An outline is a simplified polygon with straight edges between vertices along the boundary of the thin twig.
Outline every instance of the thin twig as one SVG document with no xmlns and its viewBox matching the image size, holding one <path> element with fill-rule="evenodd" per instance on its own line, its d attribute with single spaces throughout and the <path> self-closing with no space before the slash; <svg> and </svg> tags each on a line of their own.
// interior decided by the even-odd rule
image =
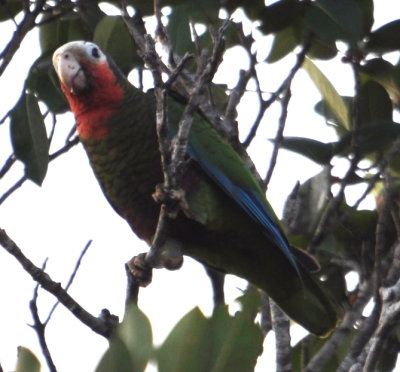
<svg viewBox="0 0 400 372">
<path fill-rule="evenodd" d="M 39 284 L 38 282 L 34 290 L 34 294 L 32 299 L 30 302 L 30 308 L 34 323 L 32 327 L 35 331 L 38 337 L 41 349 L 44 356 L 50 372 L 57 372 L 57 369 L 52 358 L 50 351 L 48 347 L 45 335 L 46 323 L 42 323 L 39 316 L 38 311 L 37 304 Z M 46 259 L 41 269 L 41 270 L 45 270 L 47 261 Z"/>
<path fill-rule="evenodd" d="M 87 252 L 93 240 L 89 240 L 86 244 L 79 256 L 72 273 L 66 285 L 65 286 L 65 291 L 68 291 L 73 282 L 80 267 L 83 258 Z M 54 312 L 59 304 L 58 300 L 53 306 L 48 315 L 44 323 L 46 325 L 48 324 Z"/>
<path fill-rule="evenodd" d="M 2 75 L 11 61 L 14 55 L 19 48 L 23 40 L 28 32 L 33 29 L 36 25 L 36 19 L 42 11 L 44 6 L 46 2 L 45 0 L 38 0 L 35 2 L 35 6 L 32 11 L 29 10 L 29 6 L 25 6 L 25 12 L 24 17 L 21 22 L 18 26 L 11 39 L 0 55 L 0 76 Z"/>
<path fill-rule="evenodd" d="M 237 84 L 233 90 L 230 93 L 228 101 L 225 112 L 224 118 L 221 123 L 221 126 L 226 134 L 228 135 L 227 140 L 233 145 L 237 141 L 238 133 L 237 125 L 235 125 L 235 119 L 237 112 L 237 107 L 242 97 L 245 92 L 246 87 L 251 75 L 250 71 L 245 71 L 241 70 L 239 73 L 239 79 Z"/>
<path fill-rule="evenodd" d="M 247 148 L 256 135 L 258 129 L 262 118 L 266 110 L 277 100 L 278 100 L 282 93 L 286 91 L 290 88 L 292 82 L 295 76 L 301 67 L 308 52 L 311 46 L 312 40 L 312 36 L 310 33 L 305 39 L 302 48 L 300 52 L 297 56 L 296 61 L 294 65 L 286 78 L 275 92 L 269 99 L 265 101 L 262 99 L 261 90 L 258 82 L 256 81 L 258 85 L 257 89 L 259 93 L 259 99 L 261 99 L 261 105 L 259 113 L 247 137 L 243 142 L 243 146 Z"/>
<path fill-rule="evenodd" d="M 286 123 L 287 116 L 288 112 L 288 107 L 291 96 L 291 92 L 289 86 L 285 93 L 281 103 L 281 115 L 279 119 L 278 129 L 275 138 L 273 150 L 270 161 L 270 163 L 264 182 L 264 188 L 266 192 L 276 165 L 278 154 L 283 138 L 283 134 Z"/>
<path fill-rule="evenodd" d="M 314 253 L 316 248 L 326 236 L 327 232 L 331 230 L 333 224 L 332 221 L 332 216 L 335 216 L 338 211 L 341 204 L 344 199 L 345 191 L 346 188 L 350 183 L 352 177 L 357 168 L 360 158 L 354 157 L 351 161 L 350 165 L 340 185 L 340 188 L 336 196 L 330 200 L 328 204 L 327 209 L 325 213 L 319 222 L 314 234 L 309 244 L 308 251 L 312 254 Z"/>
<path fill-rule="evenodd" d="M 61 155 L 65 153 L 71 149 L 74 146 L 79 143 L 79 139 L 80 138 L 76 137 L 74 139 L 69 141 L 61 148 L 49 156 L 49 161 L 52 161 L 56 159 Z M 22 186 L 27 179 L 29 179 L 24 174 L 19 180 L 14 183 L 14 185 L 9 188 L 0 198 L 0 205 L 10 196 L 18 189 Z"/>
<path fill-rule="evenodd" d="M 62 288 L 60 284 L 52 280 L 50 276 L 30 261 L 16 244 L 7 234 L 4 230 L 0 228 L 0 245 L 17 260 L 27 273 L 31 276 L 33 280 L 40 284 L 44 289 L 55 296 L 72 314 L 96 333 L 105 337 L 108 338 L 113 334 L 114 327 L 102 319 L 95 317 L 88 312 L 80 305 Z"/>
<path fill-rule="evenodd" d="M 19 180 L 15 182 L 15 184 L 8 189 L 0 198 L 0 205 L 14 192 L 22 186 L 23 184 L 27 179 L 27 178 L 24 174 Z"/>
<path fill-rule="evenodd" d="M 349 185 L 355 170 L 357 169 L 359 158 L 353 157 L 349 168 L 345 176 L 342 180 L 340 189 L 336 197 L 332 199 L 329 205 L 324 217 L 320 222 L 309 248 L 312 251 L 317 244 L 323 240 L 326 235 L 333 231 L 353 214 L 357 209 L 360 204 L 373 189 L 377 182 L 381 181 L 383 174 L 387 168 L 396 158 L 396 157 L 400 152 L 400 139 L 397 139 L 393 144 L 391 148 L 379 164 L 377 173 L 368 181 L 368 185 L 362 194 L 352 206 L 344 213 L 342 213 L 339 219 L 333 223 L 332 222 L 330 217 L 335 214 L 339 207 L 342 199 L 343 201 L 344 192 L 345 188 Z"/>
<path fill-rule="evenodd" d="M 7 159 L 4 164 L 2 168 L 0 170 L 0 179 L 3 178 L 6 173 L 10 170 L 14 163 L 15 163 L 16 159 L 14 155 L 15 154 L 11 154 Z"/>
</svg>

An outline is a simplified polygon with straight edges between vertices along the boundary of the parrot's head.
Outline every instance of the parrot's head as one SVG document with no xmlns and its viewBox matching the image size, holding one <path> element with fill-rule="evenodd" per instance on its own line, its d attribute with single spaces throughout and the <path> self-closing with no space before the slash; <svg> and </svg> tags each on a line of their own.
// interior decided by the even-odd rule
<svg viewBox="0 0 400 372">
<path fill-rule="evenodd" d="M 123 84 L 124 78 L 121 73 L 115 65 L 97 45 L 91 42 L 83 41 L 72 41 L 58 48 L 53 55 L 53 65 L 60 81 L 61 88 L 68 101 L 77 121 L 79 134 L 84 137 L 100 137 L 106 135 L 104 128 L 107 121 L 114 111 L 117 110 L 124 96 L 124 91 Z M 102 131 L 92 131 L 95 128 L 103 127 Z"/>
</svg>

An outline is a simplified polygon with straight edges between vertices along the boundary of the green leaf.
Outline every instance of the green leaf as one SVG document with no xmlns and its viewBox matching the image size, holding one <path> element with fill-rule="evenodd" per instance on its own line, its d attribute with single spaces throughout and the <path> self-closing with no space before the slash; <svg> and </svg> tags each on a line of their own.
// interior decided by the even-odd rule
<svg viewBox="0 0 400 372">
<path fill-rule="evenodd" d="M 360 66 L 361 76 L 364 74 L 375 80 L 385 88 L 389 94 L 392 100 L 395 105 L 400 105 L 400 65 L 393 66 L 391 63 L 381 58 L 375 58 L 367 61 L 364 65 Z"/>
<path fill-rule="evenodd" d="M 206 319 L 197 307 L 187 314 L 174 328 L 157 353 L 158 372 L 165 372 L 223 372 L 227 371 L 238 372 L 253 372 L 256 361 L 262 350 L 262 339 L 260 327 L 255 324 L 248 310 L 238 312 L 235 317 L 228 314 L 227 307 L 220 307 L 214 311 L 212 318 Z"/>
<path fill-rule="evenodd" d="M 213 25 L 220 22 L 219 16 L 220 6 L 220 2 L 213 0 L 203 0 L 201 1 L 194 0 L 190 1 L 183 2 L 187 5 L 191 21 L 195 23 L 201 23 L 207 25 Z"/>
<path fill-rule="evenodd" d="M 154 13 L 154 4 L 152 1 L 134 0 L 127 0 L 126 3 L 134 8 L 135 10 L 140 11 L 140 14 L 144 16 L 153 15 Z M 163 6 L 170 5 L 165 2 L 167 1 L 163 1 L 161 2 Z M 115 2 L 117 6 L 121 4 L 122 3 L 118 0 L 119 1 L 113 1 Z"/>
<path fill-rule="evenodd" d="M 393 112 L 393 105 L 386 90 L 381 85 L 374 81 L 368 80 L 360 88 L 358 99 L 358 119 L 361 125 L 372 125 L 378 122 L 392 122 Z"/>
<path fill-rule="evenodd" d="M 60 46 L 70 41 L 77 40 L 86 40 L 91 38 L 91 35 L 78 13 L 69 13 L 69 14 L 59 18 L 51 19 L 58 14 L 54 12 L 49 12 L 44 14 L 41 20 L 44 24 L 39 27 L 39 41 L 42 53 L 45 54 L 46 52 L 51 53 Z"/>
<path fill-rule="evenodd" d="M 109 348 L 102 357 L 98 365 L 95 370 L 95 372 L 109 372 L 113 371 L 124 372 L 137 372 L 142 370 L 136 368 L 132 361 L 130 352 L 125 344 L 120 338 L 116 336 L 111 339 Z"/>
<path fill-rule="evenodd" d="M 4 0 L 0 2 L 0 22 L 2 22 L 11 19 L 17 15 L 23 8 L 23 4 L 21 0 Z"/>
<path fill-rule="evenodd" d="M 400 35 L 400 20 L 396 20 L 391 22 L 384 25 L 375 31 L 371 33 L 365 46 L 367 50 L 377 53 L 384 53 L 389 52 L 400 49 L 400 39 L 398 35 Z"/>
<path fill-rule="evenodd" d="M 24 163 L 26 177 L 41 186 L 46 174 L 49 160 L 48 152 L 49 148 L 49 144 L 43 117 L 40 111 L 36 97 L 30 92 L 24 92 L 16 105 L 12 110 L 10 116 L 11 120 L 10 123 L 11 139 L 15 156 Z"/>
<path fill-rule="evenodd" d="M 260 291 L 254 287 L 250 287 L 250 289 L 247 289 L 245 293 L 241 296 L 237 298 L 236 297 L 236 301 L 240 303 L 242 307 L 241 312 L 248 314 L 249 318 L 254 320 L 256 316 L 260 310 L 261 302 Z"/>
<path fill-rule="evenodd" d="M 39 361 L 35 355 L 27 348 L 20 346 L 18 348 L 17 362 L 15 370 L 15 372 L 40 372 L 41 368 Z"/>
<path fill-rule="evenodd" d="M 253 319 L 249 315 L 247 311 L 239 312 L 233 317 L 229 315 L 226 308 L 220 307 L 209 321 L 209 331 L 207 339 L 203 340 L 206 344 L 207 340 L 213 340 L 213 344 L 209 343 L 212 355 L 215 355 L 212 367 L 206 371 L 215 372 L 224 372 L 228 371 L 237 372 L 253 372 L 255 367 L 258 356 L 262 353 L 262 343 L 263 341 L 260 327 L 254 323 Z"/>
<path fill-rule="evenodd" d="M 347 155 L 352 151 L 353 147 L 352 148 L 353 143 L 357 143 L 357 149 L 360 155 L 365 156 L 369 154 L 378 153 L 388 150 L 393 142 L 400 136 L 400 124 L 384 121 L 382 122 L 376 122 L 372 125 L 364 126 L 355 131 L 349 132 L 341 138 L 337 145 L 337 153 L 339 150 L 342 155 Z"/>
<path fill-rule="evenodd" d="M 347 133 L 348 131 L 341 122 L 340 118 L 338 118 L 335 112 L 331 110 L 327 102 L 323 99 L 317 103 L 314 108 L 315 111 L 322 116 L 323 116 L 328 124 L 333 126 L 339 136 L 341 137 Z M 343 100 L 347 108 L 347 112 L 352 112 L 353 97 L 346 96 L 342 96 L 342 100 Z"/>
<path fill-rule="evenodd" d="M 143 67 L 143 61 L 137 54 L 135 45 L 129 32 L 121 16 L 105 16 L 96 26 L 94 33 L 93 41 L 109 54 L 122 71 L 126 74 L 135 67 Z"/>
<path fill-rule="evenodd" d="M 329 42 L 340 40 L 348 41 L 354 43 L 361 39 L 363 35 L 363 15 L 360 8 L 355 0 L 317 0 L 309 5 L 305 18 L 305 22 L 312 32 L 313 32 L 320 38 Z"/>
<path fill-rule="evenodd" d="M 191 30 L 189 24 L 189 14 L 188 9 L 186 5 L 181 5 L 173 8 L 170 16 L 167 28 L 168 34 L 171 40 L 173 49 L 178 55 L 183 56 L 187 52 L 193 50 L 193 43 L 191 37 Z"/>
<path fill-rule="evenodd" d="M 167 337 L 163 344 L 157 352 L 158 372 L 185 372 L 189 371 L 194 372 L 205 372 L 210 371 L 207 367 L 209 355 L 205 353 L 203 348 L 207 345 L 202 344 L 207 325 L 207 320 L 198 308 L 195 308 L 182 318 Z"/>
<path fill-rule="evenodd" d="M 273 63 L 278 61 L 290 53 L 298 45 L 300 41 L 298 39 L 297 34 L 293 27 L 288 28 L 281 31 L 277 32 L 274 38 L 271 49 L 268 56 L 265 60 L 269 63 Z"/>
<path fill-rule="evenodd" d="M 124 320 L 118 328 L 117 333 L 119 337 L 125 344 L 130 355 L 132 362 L 135 367 L 135 371 L 144 371 L 153 350 L 152 332 L 150 322 L 146 315 L 134 304 L 130 304 L 125 313 Z"/>
<path fill-rule="evenodd" d="M 319 164 L 324 165 L 328 165 L 334 155 L 335 143 L 324 143 L 313 139 L 300 137 L 284 137 L 281 143 L 281 147 L 288 150 L 298 153 L 314 161 Z"/>
<path fill-rule="evenodd" d="M 338 93 L 334 87 L 317 66 L 307 57 L 304 62 L 302 67 L 306 70 L 326 102 L 330 109 L 340 121 L 340 124 L 344 126 L 348 131 L 351 127 L 348 109 L 342 97 Z"/>
<path fill-rule="evenodd" d="M 52 66 L 52 56 L 48 53 L 41 56 L 33 63 L 28 75 L 26 86 L 31 92 L 34 92 L 39 101 L 43 101 L 52 113 L 57 114 L 67 111 L 69 107 L 64 96 L 59 89 L 58 78 Z"/>
<path fill-rule="evenodd" d="M 259 16 L 263 24 L 259 27 L 265 34 L 276 33 L 294 25 L 302 17 L 305 8 L 304 3 L 299 2 L 295 0 L 282 0 L 274 3 L 268 6 L 261 10 Z"/>
<path fill-rule="evenodd" d="M 337 50 L 335 42 L 332 41 L 330 42 L 325 41 L 315 36 L 312 40 L 311 46 L 308 52 L 307 51 L 307 55 L 311 58 L 326 60 L 334 58 L 337 54 Z"/>
<path fill-rule="evenodd" d="M 360 8 L 362 14 L 363 28 L 363 35 L 368 35 L 370 32 L 374 22 L 374 0 L 356 0 L 356 2 Z"/>
</svg>

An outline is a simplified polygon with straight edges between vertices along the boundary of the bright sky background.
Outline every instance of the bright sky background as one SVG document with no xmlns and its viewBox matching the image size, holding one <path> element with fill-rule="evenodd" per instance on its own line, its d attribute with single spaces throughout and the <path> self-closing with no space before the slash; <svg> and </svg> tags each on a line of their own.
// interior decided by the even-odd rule
<svg viewBox="0 0 400 372">
<path fill-rule="evenodd" d="M 147 250 L 147 246 L 134 235 L 126 223 L 109 206 L 98 185 L 88 164 L 86 155 L 80 145 L 49 165 L 48 174 L 41 189 L 29 181 L 0 207 L 0 224 L 34 263 L 40 267 L 48 256 L 47 272 L 57 281 L 65 284 L 73 269 L 78 256 L 89 239 L 93 239 L 93 243 L 83 261 L 70 293 L 82 306 L 96 316 L 105 307 L 122 318 L 126 287 L 124 265 L 132 256 Z M 210 284 L 201 265 L 186 257 L 184 267 L 178 271 L 155 270 L 152 284 L 140 293 L 139 304 L 152 323 L 155 342 L 160 343 L 180 318 L 195 306 L 199 306 L 205 314 L 210 314 L 212 308 Z M 17 345 L 29 347 L 43 361 L 35 332 L 26 325 L 32 322 L 29 306 L 35 284 L 10 255 L 0 248 L 0 296 L 2 303 L 0 314 L 0 363 L 5 371 L 14 370 Z M 60 372 L 85 372 L 93 370 L 107 346 L 107 341 L 80 323 L 60 305 L 47 328 L 47 340 L 54 360 Z M 319 99 L 319 94 L 305 73 L 300 71 L 293 84 L 286 135 L 310 136 L 326 142 L 334 138 L 334 133 L 325 126 L 323 119 L 313 112 L 313 106 Z M 298 180 L 302 182 L 320 171 L 320 167 L 305 158 L 282 151 L 268 191 L 268 199 L 280 216 L 285 199 Z M 14 105 L 19 96 L 30 65 L 40 54 L 37 34 L 35 30 L 27 36 L 12 62 L 0 80 L 1 101 L 0 118 Z M 279 112 L 275 106 L 266 115 L 257 138 L 249 150 L 261 174 L 265 175 L 272 147 L 268 139 L 275 136 Z M 352 73 L 348 65 L 323 62 L 318 65 L 334 83 L 340 94 L 352 94 Z M 227 83 L 231 88 L 235 85 L 239 69 L 247 67 L 247 61 L 239 49 L 227 53 L 217 76 L 218 81 Z M 273 91 L 287 74 L 294 62 L 292 54 L 283 62 L 267 66 L 261 74 L 265 91 Z M 380 0 L 375 2 L 375 28 L 399 16 L 400 5 L 397 0 Z M 239 108 L 239 122 L 244 134 L 256 114 L 254 94 L 249 93 L 243 99 Z M 59 148 L 74 122 L 72 114 L 65 114 L 58 122 L 52 150 Z M 228 275 L 226 286 L 227 302 L 231 303 L 247 285 L 243 280 Z M 9 141 L 9 123 L 0 126 L 0 165 L 11 152 Z M 38 303 L 41 315 L 45 319 L 55 299 L 41 290 Z M 6 45 L 14 30 L 12 22 L 0 23 L 0 50 Z M 257 372 L 274 370 L 274 352 L 265 352 L 258 365 Z M 8 188 L 23 171 L 20 163 L 14 173 L 0 182 L 0 195 Z M 266 56 L 271 38 L 259 38 L 265 54 L 260 54 L 261 59 Z M 294 332 L 294 341 L 304 332 Z M 265 340 L 271 345 L 272 333 Z M 338 172 L 342 172 L 344 167 L 338 167 Z"/>
</svg>

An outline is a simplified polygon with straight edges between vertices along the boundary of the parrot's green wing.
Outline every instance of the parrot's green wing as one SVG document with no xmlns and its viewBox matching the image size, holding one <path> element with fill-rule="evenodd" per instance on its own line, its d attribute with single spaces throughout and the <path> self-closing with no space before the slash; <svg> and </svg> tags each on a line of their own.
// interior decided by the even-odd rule
<svg viewBox="0 0 400 372">
<path fill-rule="evenodd" d="M 240 242 L 232 242 L 231 248 L 221 248 L 224 262 L 216 266 L 228 267 L 230 271 L 251 281 L 269 294 L 288 315 L 314 333 L 320 335 L 326 335 L 336 326 L 340 318 L 341 308 L 325 292 L 297 258 L 284 235 L 279 221 L 265 197 L 264 191 L 244 161 L 226 141 L 200 115 L 196 115 L 193 121 L 189 138 L 187 151 L 190 156 L 228 198 L 232 202 L 236 204 L 248 216 L 259 229 L 255 229 L 254 237 L 243 238 Z M 240 231 L 246 230 L 245 224 L 235 226 L 236 221 L 232 217 L 232 230 L 236 230 L 240 241 Z M 211 198 L 203 188 L 196 197 L 204 203 Z M 175 116 L 171 123 L 173 135 L 177 132 L 177 124 L 178 120 Z M 231 205 L 225 204 L 221 206 L 229 214 Z M 215 253 L 207 251 L 203 257 L 210 257 Z M 223 218 L 229 221 L 230 215 Z M 211 209 L 211 213 L 215 213 L 215 209 Z M 238 244 L 245 245 L 238 248 Z M 227 242 L 230 237 L 226 235 Z"/>
</svg>

